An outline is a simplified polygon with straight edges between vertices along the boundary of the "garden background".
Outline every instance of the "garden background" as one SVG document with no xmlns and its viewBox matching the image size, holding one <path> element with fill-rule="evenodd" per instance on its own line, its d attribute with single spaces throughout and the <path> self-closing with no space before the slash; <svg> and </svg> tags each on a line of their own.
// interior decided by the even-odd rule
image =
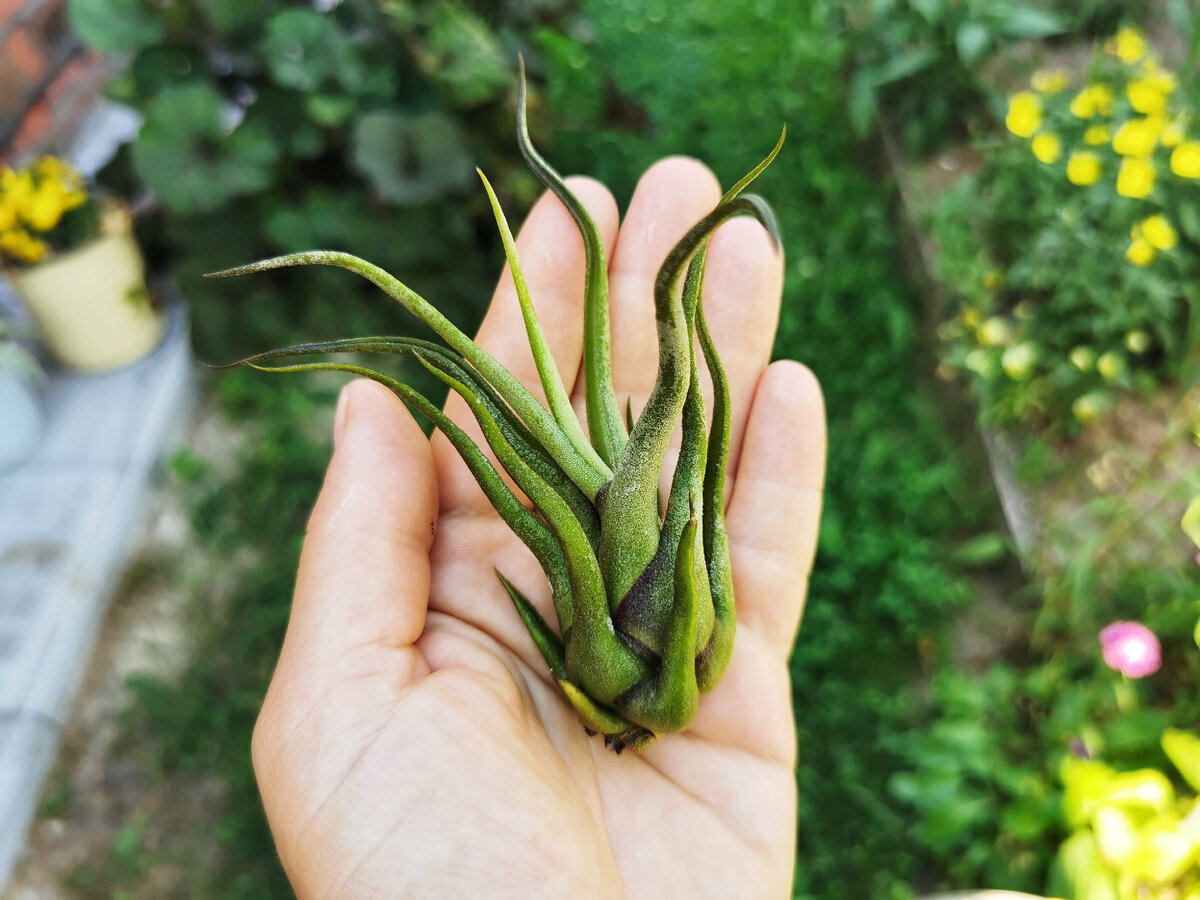
<svg viewBox="0 0 1200 900">
<path fill-rule="evenodd" d="M 941 888 L 1005 888 L 1084 897 L 1080 872 L 1122 870 L 1094 817 L 1112 773 L 1092 768 L 1083 787 L 1070 762 L 1089 756 L 1172 791 L 1139 805 L 1109 803 L 1136 828 L 1174 829 L 1192 808 L 1200 749 L 1163 750 L 1163 732 L 1200 722 L 1200 568 L 1180 522 L 1200 479 L 1195 453 L 1200 184 L 1178 149 L 1196 141 L 1193 16 L 1186 2 L 947 0 L 752 1 L 544 0 L 525 2 L 242 3 L 236 0 L 72 0 L 71 23 L 85 44 L 124 62 L 106 92 L 145 115 L 141 133 L 100 177 L 124 196 L 145 198 L 138 231 L 151 262 L 189 298 L 197 357 L 214 362 L 295 340 L 408 331 L 413 323 L 342 273 L 311 269 L 238 283 L 202 281 L 201 274 L 290 249 L 348 249 L 396 273 L 471 333 L 490 295 L 502 253 L 472 167 L 486 170 L 515 222 L 539 192 L 517 157 L 512 132 L 516 54 L 525 54 L 534 84 L 534 139 L 561 171 L 594 174 L 626 202 L 641 171 L 666 153 L 700 157 L 727 183 L 764 155 L 786 122 L 789 142 L 758 185 L 778 214 L 788 253 L 785 293 L 775 355 L 803 360 L 821 378 L 829 416 L 828 493 L 807 611 L 791 663 L 800 754 L 796 898 L 902 898 Z M 83 751 L 69 742 L 43 801 L 30 852 L 51 852 L 64 833 L 76 843 L 51 875 L 67 896 L 289 896 L 257 799 L 249 759 L 250 732 L 281 641 L 304 522 L 325 468 L 336 380 L 275 379 L 240 371 L 206 376 L 196 443 L 173 458 L 168 489 L 188 511 L 187 553 L 143 552 L 127 575 L 116 605 L 171 584 L 187 635 L 171 665 L 133 674 L 100 766 L 113 790 L 104 801 L 79 788 Z M 1145 153 L 1113 151 L 1095 164 L 1110 177 L 1128 157 L 1154 168 L 1160 181 L 1138 197 L 1099 177 L 1087 186 L 1066 171 L 1088 121 L 1065 106 L 1087 85 L 1153 80 L 1152 54 L 1171 78 L 1153 112 L 1118 106 L 1104 116 L 1163 120 Z M 1145 623 L 1160 641 L 1162 667 L 1142 680 L 1125 677 L 1102 659 L 1100 628 L 1120 619 Z M 1138 862 L 1137 878 L 1200 892 L 1200 835 L 1185 857 Z M 1032 508 L 1033 550 L 1012 537 L 992 475 L 998 466 Z M 1039 121 L 1014 124 L 1007 97 L 1024 92 Z M 1063 228 L 1076 187 L 1097 188 Z M 1059 847 L 1073 835 L 1076 862 L 1056 867 Z M 1128 256 L 1139 240 L 1158 266 Z M 29 853 L 16 877 L 36 881 Z M 1164 217 L 1171 237 L 1145 222 Z"/>
</svg>

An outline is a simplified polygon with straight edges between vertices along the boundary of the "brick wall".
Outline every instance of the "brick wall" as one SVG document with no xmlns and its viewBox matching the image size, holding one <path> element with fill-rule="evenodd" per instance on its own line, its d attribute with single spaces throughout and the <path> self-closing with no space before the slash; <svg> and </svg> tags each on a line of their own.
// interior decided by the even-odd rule
<svg viewBox="0 0 1200 900">
<path fill-rule="evenodd" d="M 56 150 L 67 141 L 87 110 L 98 98 L 110 68 L 104 59 L 83 49 L 70 31 L 64 0 L 0 0 L 0 164 L 11 163 L 34 154 Z"/>
</svg>

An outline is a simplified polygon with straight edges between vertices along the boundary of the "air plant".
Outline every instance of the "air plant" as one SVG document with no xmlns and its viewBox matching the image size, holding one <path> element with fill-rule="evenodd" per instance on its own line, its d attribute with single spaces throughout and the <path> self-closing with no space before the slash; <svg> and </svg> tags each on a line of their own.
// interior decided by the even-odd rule
<svg viewBox="0 0 1200 900">
<path fill-rule="evenodd" d="M 742 192 L 776 156 L 784 139 L 678 242 L 660 268 L 653 291 L 660 358 L 656 383 L 637 421 L 618 405 L 611 376 L 607 268 L 600 234 L 585 208 L 532 145 L 528 133 L 523 65 L 518 83 L 517 140 L 529 169 L 563 202 L 580 231 L 586 251 L 583 366 L 588 434 L 580 425 L 538 322 L 505 217 L 488 179 L 479 171 L 503 242 L 547 406 L 424 299 L 382 269 L 348 253 L 328 251 L 294 253 L 214 274 L 232 276 L 295 265 L 329 265 L 345 268 L 370 280 L 430 327 L 448 346 L 406 337 L 366 337 L 305 344 L 258 354 L 234 364 L 275 372 L 336 371 L 367 377 L 386 386 L 447 436 L 498 513 L 538 559 L 549 582 L 558 626 L 557 634 L 516 586 L 496 572 L 562 693 L 590 733 L 601 733 L 614 750 L 645 748 L 657 735 L 685 729 L 696 713 L 700 695 L 716 686 L 730 660 L 735 630 L 735 606 L 724 515 L 724 491 L 731 418 L 729 386 L 700 304 L 708 240 L 719 225 L 742 212 L 756 217 L 780 246 L 776 220 L 765 200 Z M 355 364 L 327 362 L 269 365 L 272 361 L 322 353 L 346 352 L 410 355 L 466 401 L 498 463 L 533 505 L 530 510 L 510 489 L 481 448 L 422 394 L 384 373 Z M 664 509 L 658 495 L 659 476 L 672 433 L 682 425 L 682 445 Z M 696 346 L 697 340 L 714 387 L 712 426 L 707 433 Z"/>
</svg>

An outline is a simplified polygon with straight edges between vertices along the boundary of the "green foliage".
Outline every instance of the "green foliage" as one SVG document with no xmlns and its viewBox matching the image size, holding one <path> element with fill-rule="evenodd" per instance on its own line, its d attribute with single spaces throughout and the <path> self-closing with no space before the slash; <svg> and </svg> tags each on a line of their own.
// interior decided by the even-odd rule
<svg viewBox="0 0 1200 900">
<path fill-rule="evenodd" d="M 878 109 L 886 109 L 889 123 L 898 130 L 907 147 L 918 152 L 930 151 L 962 132 L 969 119 L 984 114 L 995 93 L 979 73 L 997 53 L 1027 39 L 1040 39 L 1079 31 L 1102 33 L 1114 26 L 1122 15 L 1134 14 L 1133 4 L 1110 0 L 1091 0 L 1081 3 L 1064 0 L 1043 0 L 1034 4 L 1012 0 L 843 0 L 842 5 L 853 44 L 856 66 L 851 85 L 849 104 L 851 122 L 861 136 L 871 129 Z"/>
<path fill-rule="evenodd" d="M 1047 841 L 1059 826 L 1058 799 L 1055 782 L 1028 766 L 1035 744 L 1026 734 L 1019 705 L 1019 677 L 1010 668 L 995 667 L 979 678 L 943 669 L 933 678 L 933 715 L 925 727 L 898 743 L 909 769 L 892 776 L 889 789 L 918 813 L 914 837 L 937 854 L 956 883 L 1038 891 L 1043 884 Z"/>
<path fill-rule="evenodd" d="M 1014 423 L 1071 433 L 1101 417 L 1123 390 L 1145 389 L 1182 376 L 1200 324 L 1200 224 L 1200 181 L 1175 174 L 1174 151 L 1196 131 L 1182 121 L 1196 94 L 1144 60 L 1130 65 L 1100 60 L 1084 85 L 1042 93 L 1021 93 L 1013 97 L 1008 125 L 1023 134 L 1033 133 L 1034 146 L 1019 136 L 981 141 L 982 167 L 943 196 L 931 228 L 940 250 L 937 274 L 959 297 L 956 317 L 942 327 L 947 370 L 968 377 L 986 423 Z M 1145 166 L 1151 173 L 1151 187 L 1128 177 Z"/>
<path fill-rule="evenodd" d="M 237 197 L 265 190 L 271 184 L 274 168 L 279 161 L 280 149 L 261 123 L 245 125 L 228 134 L 223 118 L 226 102 L 209 83 L 198 81 L 165 87 L 146 107 L 146 121 L 133 150 L 133 158 L 139 174 L 169 208 L 183 214 L 211 212 Z"/>
</svg>

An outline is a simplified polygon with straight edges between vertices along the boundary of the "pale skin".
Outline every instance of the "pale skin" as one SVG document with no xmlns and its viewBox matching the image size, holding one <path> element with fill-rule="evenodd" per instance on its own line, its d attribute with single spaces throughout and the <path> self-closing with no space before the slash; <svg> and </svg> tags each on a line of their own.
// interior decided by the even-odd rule
<svg viewBox="0 0 1200 900">
<path fill-rule="evenodd" d="M 738 620 L 731 665 L 686 732 L 663 737 L 642 753 L 615 754 L 585 732 L 558 690 L 492 570 L 499 568 L 554 622 L 546 581 L 533 557 L 494 512 L 450 444 L 438 434 L 430 441 L 400 401 L 373 381 L 354 381 L 344 390 L 335 419 L 335 450 L 306 535 L 287 637 L 252 740 L 254 767 L 282 864 L 300 898 L 429 897 L 784 897 L 790 892 L 795 848 L 795 738 L 787 658 L 798 627 L 817 536 L 825 458 L 824 411 L 816 379 L 798 362 L 768 362 L 780 306 L 783 262 L 758 222 L 740 218 L 721 227 L 710 246 L 704 298 L 706 314 L 730 379 L 734 411 L 727 510 Z M 628 395 L 637 412 L 651 389 L 657 360 L 651 297 L 655 272 L 672 245 L 721 199 L 717 179 L 702 164 L 679 156 L 658 162 L 641 180 L 622 224 L 610 192 L 590 178 L 568 179 L 603 234 L 610 271 L 614 383 L 622 409 Z M 533 208 L 518 237 L 518 253 L 555 360 L 582 416 L 583 245 L 566 210 L 547 195 Z M 542 397 L 510 275 L 505 271 L 476 340 Z M 461 400 L 452 397 L 446 412 L 477 440 L 479 431 Z"/>
</svg>

